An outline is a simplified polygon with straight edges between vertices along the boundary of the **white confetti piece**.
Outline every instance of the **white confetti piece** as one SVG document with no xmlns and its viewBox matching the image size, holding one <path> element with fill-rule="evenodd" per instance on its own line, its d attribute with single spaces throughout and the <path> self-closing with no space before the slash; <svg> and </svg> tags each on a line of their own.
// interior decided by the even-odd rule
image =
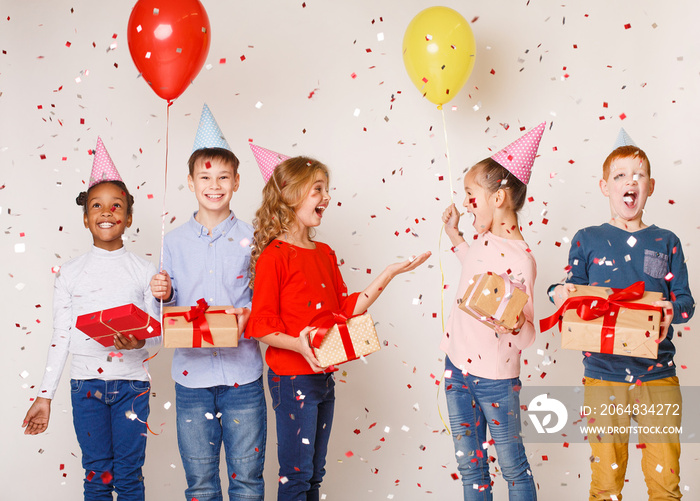
<svg viewBox="0 0 700 501">
<path fill-rule="evenodd" d="M 407 426 L 405 425 L 404 424 L 401 428 L 402 431 L 407 432 L 411 429 Z"/>
<path fill-rule="evenodd" d="M 24 283 L 19 283 L 14 287 L 19 291 L 20 291 L 24 289 L 25 285 Z"/>
<path fill-rule="evenodd" d="M 172 404 L 169 401 L 165 403 L 163 407 L 164 407 L 165 410 L 169 410 Z"/>
<path fill-rule="evenodd" d="M 663 470 L 663 466 L 659 464 L 657 464 L 656 468 L 655 468 L 658 473 L 659 471 L 659 473 Z"/>
<path fill-rule="evenodd" d="M 353 113 L 354 117 L 358 117 L 360 114 L 360 109 L 358 108 L 356 108 Z"/>
<path fill-rule="evenodd" d="M 387 433 L 391 432 L 390 431 L 390 427 L 388 426 L 387 426 L 384 428 L 384 432 Z"/>
<path fill-rule="evenodd" d="M 14 251 L 17 253 L 24 253 L 26 249 L 26 247 L 24 243 L 18 243 L 14 245 Z"/>
<path fill-rule="evenodd" d="M 637 241 L 637 240 L 634 236 L 630 236 L 627 241 L 627 243 L 630 247 L 634 247 Z"/>
<path fill-rule="evenodd" d="M 379 41 L 383 41 L 384 39 L 384 33 L 382 32 L 383 33 L 378 33 L 377 36 L 377 40 Z"/>
<path fill-rule="evenodd" d="M 257 109 L 261 109 L 263 105 L 263 103 L 259 101 L 258 101 L 255 106 Z"/>
<path fill-rule="evenodd" d="M 309 445 L 310 443 L 308 439 L 309 438 L 302 438 L 302 443 L 306 445 Z"/>
<path fill-rule="evenodd" d="M 283 476 L 279 478 L 279 482 L 282 484 L 286 484 L 288 482 L 288 478 L 285 476 Z"/>
<path fill-rule="evenodd" d="M 25 370 L 20 373 L 20 376 L 24 379 L 26 379 L 29 375 L 29 373 Z"/>
<path fill-rule="evenodd" d="M 618 466 L 616 463 L 612 463 L 611 466 L 612 469 L 615 470 L 619 467 Z"/>
<path fill-rule="evenodd" d="M 205 412 L 205 415 L 206 419 L 210 420 L 214 419 L 214 417 L 212 413 L 207 412 L 206 414 Z"/>
</svg>

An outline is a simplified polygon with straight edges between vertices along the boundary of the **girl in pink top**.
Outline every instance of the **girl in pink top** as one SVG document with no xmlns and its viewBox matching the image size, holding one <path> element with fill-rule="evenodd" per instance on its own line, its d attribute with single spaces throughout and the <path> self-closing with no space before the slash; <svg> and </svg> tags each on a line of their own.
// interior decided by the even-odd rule
<svg viewBox="0 0 700 501">
<path fill-rule="evenodd" d="M 521 430 L 519 392 L 520 352 L 534 342 L 532 291 L 536 273 L 535 261 L 519 230 L 517 215 L 526 198 L 527 184 L 492 158 L 487 158 L 469 169 L 464 179 L 466 196 L 463 205 L 473 217 L 473 225 L 477 233 L 469 246 L 458 229 L 460 214 L 454 204 L 447 207 L 442 216 L 446 232 L 462 265 L 462 271 L 456 297 L 440 347 L 447 354 L 445 362 L 445 390 L 459 471 L 461 475 L 465 500 L 492 500 L 488 451 L 482 447 L 488 440 L 486 433 L 487 426 L 495 445 L 500 468 L 507 483 L 511 500 L 536 500 L 535 486 L 520 435 Z M 458 308 L 473 276 L 484 272 L 507 273 L 512 280 L 523 284 L 529 299 L 515 328 L 511 330 L 499 326 L 494 330 Z"/>
</svg>

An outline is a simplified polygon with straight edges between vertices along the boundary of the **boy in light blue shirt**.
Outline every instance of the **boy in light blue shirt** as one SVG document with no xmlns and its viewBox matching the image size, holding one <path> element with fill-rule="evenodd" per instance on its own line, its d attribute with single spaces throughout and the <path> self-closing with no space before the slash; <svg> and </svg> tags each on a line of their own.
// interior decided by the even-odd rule
<svg viewBox="0 0 700 501">
<path fill-rule="evenodd" d="M 187 500 L 211 501 L 223 499 L 219 474 L 219 458 L 223 441 L 229 480 L 229 500 L 264 500 L 263 470 L 266 440 L 266 407 L 262 379 L 262 359 L 258 342 L 241 336 L 236 348 L 179 348 L 173 353 L 172 376 L 176 384 L 176 403 L 178 443 L 188 485 L 185 494 Z M 226 311 L 237 315 L 239 335 L 243 333 L 250 313 L 252 292 L 248 285 L 248 273 L 253 232 L 252 226 L 236 218 L 230 207 L 231 197 L 239 188 L 238 160 L 227 143 L 209 109 L 205 103 L 189 163 L 188 185 L 198 201 L 198 208 L 189 221 L 167 234 L 164 241 L 163 271 L 152 278 L 151 287 L 154 297 L 169 306 L 194 306 L 201 297 L 211 306 L 234 305 L 234 309 Z"/>
</svg>

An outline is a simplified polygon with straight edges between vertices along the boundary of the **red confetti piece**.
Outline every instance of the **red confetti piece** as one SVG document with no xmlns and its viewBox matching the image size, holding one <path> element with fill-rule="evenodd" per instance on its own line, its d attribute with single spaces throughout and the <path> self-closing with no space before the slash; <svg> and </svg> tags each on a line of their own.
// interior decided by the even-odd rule
<svg viewBox="0 0 700 501">
<path fill-rule="evenodd" d="M 492 75 L 495 75 L 495 70 L 492 68 L 490 71 L 491 76 Z"/>
<path fill-rule="evenodd" d="M 548 457 L 547 455 L 543 455 L 542 458 L 543 461 L 548 461 Z"/>
<path fill-rule="evenodd" d="M 182 374 L 185 376 L 186 376 L 188 375 L 188 371 L 186 370 L 184 370 Z"/>
<path fill-rule="evenodd" d="M 624 27 L 626 30 L 631 28 L 631 24 L 629 23 L 628 23 L 624 25 Z"/>
<path fill-rule="evenodd" d="M 112 482 L 113 476 L 109 471 L 104 471 L 106 472 L 103 472 L 100 478 L 104 484 L 108 484 Z"/>
<path fill-rule="evenodd" d="M 69 41 L 67 41 L 65 45 L 67 47 L 71 47 L 71 42 Z"/>
<path fill-rule="evenodd" d="M 246 56 L 245 55 L 241 55 L 240 58 L 241 61 L 245 61 L 246 60 Z"/>
<path fill-rule="evenodd" d="M 236 472 L 235 474 L 234 472 L 231 476 L 232 479 L 235 479 L 237 476 Z"/>
<path fill-rule="evenodd" d="M 672 200 L 670 200 L 667 202 L 671 205 L 674 205 L 675 203 L 675 201 L 671 199 Z"/>
<path fill-rule="evenodd" d="M 208 169 L 210 169 L 212 165 L 211 165 L 210 161 L 208 161 L 205 163 L 205 167 Z"/>
<path fill-rule="evenodd" d="M 95 472 L 93 471 L 91 471 L 87 474 L 86 479 L 88 481 L 92 481 L 95 475 Z"/>
<path fill-rule="evenodd" d="M 456 474 L 458 473 L 451 473 L 451 478 L 454 480 L 458 480 L 459 478 L 460 477 Z"/>
<path fill-rule="evenodd" d="M 619 115 L 620 120 L 623 120 L 627 118 L 626 114 L 624 113 L 623 113 Z"/>
<path fill-rule="evenodd" d="M 349 458 L 354 456 L 354 453 L 351 451 L 347 451 L 345 454 L 345 456 Z"/>
<path fill-rule="evenodd" d="M 219 63 L 220 64 L 225 64 L 226 62 L 226 58 L 220 58 Z"/>
<path fill-rule="evenodd" d="M 85 119 L 83 118 L 80 119 L 80 123 L 81 125 L 85 124 Z"/>
<path fill-rule="evenodd" d="M 100 375 L 101 374 L 104 372 L 102 368 L 98 368 L 97 371 Z"/>
<path fill-rule="evenodd" d="M 425 84 L 426 83 L 428 82 L 428 79 L 425 77 L 423 77 L 422 80 Z"/>
</svg>

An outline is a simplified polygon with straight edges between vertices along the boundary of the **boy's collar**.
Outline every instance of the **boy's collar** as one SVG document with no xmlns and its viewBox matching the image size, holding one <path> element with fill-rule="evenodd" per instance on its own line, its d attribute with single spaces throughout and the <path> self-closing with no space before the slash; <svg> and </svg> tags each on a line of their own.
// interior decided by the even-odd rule
<svg viewBox="0 0 700 501">
<path fill-rule="evenodd" d="M 212 229 L 212 237 L 220 233 L 223 234 L 227 233 L 236 223 L 236 217 L 233 211 L 229 211 L 229 216 L 222 221 Z M 193 228 L 198 236 L 209 234 L 209 229 L 198 221 L 196 219 L 197 211 L 195 211 L 190 218 L 190 224 Z"/>
</svg>

